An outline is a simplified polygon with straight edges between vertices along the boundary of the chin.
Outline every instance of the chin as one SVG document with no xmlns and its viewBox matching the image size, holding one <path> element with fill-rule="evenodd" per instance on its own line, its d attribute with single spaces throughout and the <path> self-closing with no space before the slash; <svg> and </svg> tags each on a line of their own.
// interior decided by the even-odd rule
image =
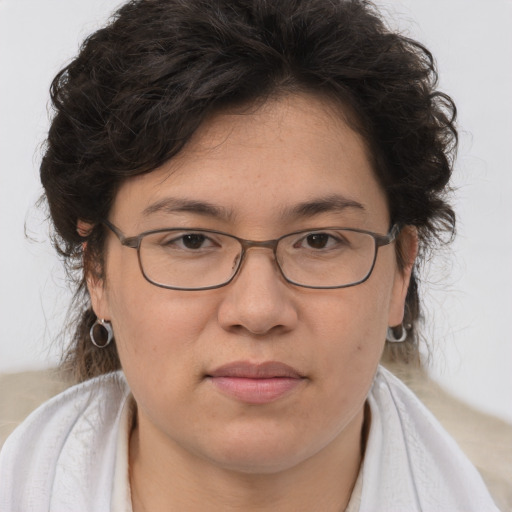
<svg viewBox="0 0 512 512">
<path fill-rule="evenodd" d="M 271 475 L 286 471 L 296 466 L 302 461 L 302 457 L 297 457 L 297 454 L 277 454 L 268 452 L 264 449 L 251 454 L 243 455 L 239 453 L 225 456 L 221 458 L 217 458 L 210 460 L 218 467 L 231 472 L 249 475 Z"/>
<path fill-rule="evenodd" d="M 309 454 L 306 448 L 308 444 L 304 441 L 294 440 L 290 433 L 282 432 L 270 432 L 263 429 L 249 429 L 237 432 L 230 432 L 226 429 L 227 438 L 214 440 L 206 455 L 209 460 L 217 466 L 229 471 L 247 474 L 272 474 L 287 470 L 298 465 L 304 460 L 308 459 L 316 450 L 311 449 Z M 215 446 L 215 450 L 211 450 L 211 446 Z"/>
</svg>

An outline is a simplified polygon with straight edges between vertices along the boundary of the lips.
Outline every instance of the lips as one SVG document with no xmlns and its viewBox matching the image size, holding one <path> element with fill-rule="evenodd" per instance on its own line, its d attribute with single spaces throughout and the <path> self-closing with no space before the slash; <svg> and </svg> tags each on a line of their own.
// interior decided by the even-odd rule
<svg viewBox="0 0 512 512">
<path fill-rule="evenodd" d="M 250 404 L 263 404 L 275 401 L 291 393 L 305 381 L 305 377 L 292 367 L 283 363 L 271 361 L 258 364 L 243 361 L 239 361 L 224 365 L 210 372 L 206 377 L 219 392 L 233 399 Z"/>
</svg>

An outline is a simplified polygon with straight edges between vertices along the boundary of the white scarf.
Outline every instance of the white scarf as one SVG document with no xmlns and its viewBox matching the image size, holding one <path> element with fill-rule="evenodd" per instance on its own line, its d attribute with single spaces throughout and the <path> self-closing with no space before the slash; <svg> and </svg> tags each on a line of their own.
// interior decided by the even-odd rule
<svg viewBox="0 0 512 512">
<path fill-rule="evenodd" d="M 67 390 L 40 407 L 9 437 L 0 454 L 0 512 L 107 512 L 111 510 L 118 438 L 126 429 L 126 406 L 130 391 L 122 373 L 118 372 L 91 380 Z M 498 512 L 478 473 L 453 441 L 416 397 L 396 378 L 383 368 L 379 368 L 368 398 L 371 414 L 371 424 L 362 472 L 362 490 L 360 512 Z"/>
</svg>

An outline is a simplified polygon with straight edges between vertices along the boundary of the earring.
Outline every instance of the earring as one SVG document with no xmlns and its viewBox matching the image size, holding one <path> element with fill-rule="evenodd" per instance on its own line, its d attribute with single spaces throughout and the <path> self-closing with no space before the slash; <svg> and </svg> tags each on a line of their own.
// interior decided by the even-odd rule
<svg viewBox="0 0 512 512">
<path fill-rule="evenodd" d="M 394 343 L 399 343 L 405 341 L 407 337 L 407 331 L 406 327 L 402 324 L 401 325 L 402 332 L 399 338 L 397 338 L 392 327 L 387 327 L 386 341 Z"/>
<path fill-rule="evenodd" d="M 98 318 L 92 326 L 89 332 L 91 341 L 96 347 L 100 348 L 104 348 L 109 345 L 112 340 L 113 336 L 113 332 L 112 327 L 110 322 L 103 319 Z M 106 333 L 106 341 L 101 344 L 97 343 L 94 335 L 94 331 L 97 326 L 101 326 Z"/>
</svg>

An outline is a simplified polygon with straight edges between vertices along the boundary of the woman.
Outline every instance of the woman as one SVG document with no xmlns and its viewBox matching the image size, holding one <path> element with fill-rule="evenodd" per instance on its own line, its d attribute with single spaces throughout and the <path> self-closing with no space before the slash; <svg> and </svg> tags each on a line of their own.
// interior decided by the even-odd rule
<svg viewBox="0 0 512 512">
<path fill-rule="evenodd" d="M 89 37 L 77 58 L 55 78 L 51 89 L 55 113 L 40 173 L 56 232 L 57 248 L 79 274 L 79 319 L 66 362 L 81 383 L 44 405 L 8 439 L 1 456 L 0 510 L 239 510 L 370 511 L 497 510 L 476 471 L 413 395 L 378 364 L 384 351 L 409 361 L 417 360 L 416 325 L 420 313 L 414 263 L 454 228 L 454 215 L 445 198 L 456 140 L 455 107 L 447 96 L 435 90 L 436 76 L 431 56 L 421 45 L 388 31 L 371 5 L 361 1 L 215 0 L 138 0 L 124 5 L 108 26 Z"/>
</svg>

